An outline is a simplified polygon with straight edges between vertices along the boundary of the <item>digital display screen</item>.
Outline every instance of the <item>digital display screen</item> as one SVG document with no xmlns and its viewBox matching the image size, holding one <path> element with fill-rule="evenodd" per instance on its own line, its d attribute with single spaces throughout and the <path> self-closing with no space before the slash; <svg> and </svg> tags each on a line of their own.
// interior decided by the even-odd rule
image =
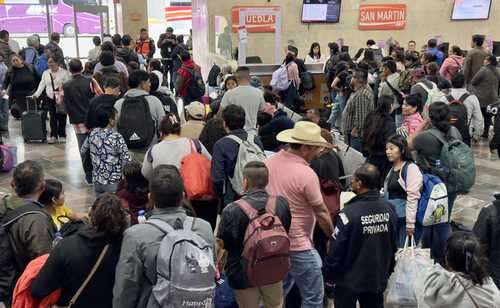
<svg viewBox="0 0 500 308">
<path fill-rule="evenodd" d="M 302 17 L 302 22 L 309 23 L 338 23 L 340 18 L 341 6 L 341 0 L 304 0 L 303 4 Z"/>
<path fill-rule="evenodd" d="M 490 12 L 492 0 L 455 0 L 451 20 L 475 20 L 488 19 Z"/>
</svg>

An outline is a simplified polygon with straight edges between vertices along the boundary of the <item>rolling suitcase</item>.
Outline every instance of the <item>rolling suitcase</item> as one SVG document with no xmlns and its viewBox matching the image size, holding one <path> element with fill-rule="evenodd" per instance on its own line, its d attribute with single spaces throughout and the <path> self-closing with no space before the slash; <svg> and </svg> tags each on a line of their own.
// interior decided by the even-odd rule
<svg viewBox="0 0 500 308">
<path fill-rule="evenodd" d="M 22 131 L 23 138 L 25 143 L 31 142 L 35 141 L 46 142 L 47 136 L 46 124 L 44 112 L 43 110 L 39 110 L 37 105 L 37 101 L 31 97 L 26 97 L 26 111 L 22 115 L 21 121 Z M 30 105 L 35 105 L 33 110 Z"/>
</svg>

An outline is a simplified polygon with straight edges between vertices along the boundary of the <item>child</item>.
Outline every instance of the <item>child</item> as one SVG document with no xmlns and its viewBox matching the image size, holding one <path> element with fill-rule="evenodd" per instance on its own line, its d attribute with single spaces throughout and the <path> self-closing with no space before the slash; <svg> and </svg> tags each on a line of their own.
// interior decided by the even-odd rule
<svg viewBox="0 0 500 308">
<path fill-rule="evenodd" d="M 89 136 L 82 145 L 81 152 L 82 156 L 89 150 L 93 168 L 92 174 L 95 191 L 97 197 L 105 193 L 116 193 L 118 185 L 122 177 L 122 168 L 131 158 L 126 144 L 121 134 L 114 131 L 113 128 L 116 124 L 116 110 L 112 107 L 103 105 L 96 108 L 96 123 L 98 127 L 92 130 Z"/>
<path fill-rule="evenodd" d="M 88 215 L 81 213 L 75 213 L 69 208 L 65 205 L 65 197 L 64 192 L 63 185 L 60 181 L 52 179 L 47 179 L 45 182 L 45 189 L 38 201 L 45 206 L 46 211 L 51 215 L 52 219 L 58 230 L 60 230 L 62 224 L 70 220 L 79 220 L 86 217 Z"/>
<path fill-rule="evenodd" d="M 129 211 L 131 218 L 131 224 L 133 225 L 138 223 L 137 217 L 140 210 L 144 210 L 145 212 L 148 210 L 147 205 L 149 201 L 148 196 L 148 180 L 141 174 L 142 164 L 136 161 L 132 161 L 123 166 L 123 178 L 118 187 L 117 196 L 121 199 L 123 207 Z"/>
</svg>

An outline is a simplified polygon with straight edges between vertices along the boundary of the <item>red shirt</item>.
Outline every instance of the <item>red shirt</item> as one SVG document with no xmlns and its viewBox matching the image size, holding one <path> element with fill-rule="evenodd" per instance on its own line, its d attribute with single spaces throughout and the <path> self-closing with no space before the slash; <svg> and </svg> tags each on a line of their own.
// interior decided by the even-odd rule
<svg viewBox="0 0 500 308">
<path fill-rule="evenodd" d="M 189 96 L 188 95 L 188 87 L 190 82 L 193 77 L 191 72 L 190 71 L 190 70 L 194 70 L 201 74 L 201 68 L 191 59 L 188 60 L 183 62 L 181 68 L 177 71 L 178 77 L 179 75 L 182 79 L 182 83 L 179 91 L 178 96 L 183 97 Z"/>
</svg>

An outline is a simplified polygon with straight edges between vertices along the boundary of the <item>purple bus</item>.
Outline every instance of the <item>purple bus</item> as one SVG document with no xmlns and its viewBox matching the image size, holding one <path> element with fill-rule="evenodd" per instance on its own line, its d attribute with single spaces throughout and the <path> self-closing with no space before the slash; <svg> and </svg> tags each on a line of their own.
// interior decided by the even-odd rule
<svg viewBox="0 0 500 308">
<path fill-rule="evenodd" d="M 97 6 L 96 0 L 0 0 L 0 29 L 5 29 L 12 33 L 48 33 L 47 14 L 47 1 L 49 4 L 49 13 L 52 23 L 52 31 L 62 33 L 66 36 L 73 36 L 75 32 L 73 5 Z M 100 16 L 87 12 L 78 11 L 77 14 L 77 22 L 79 33 L 92 34 L 101 34 L 101 23 Z"/>
</svg>

